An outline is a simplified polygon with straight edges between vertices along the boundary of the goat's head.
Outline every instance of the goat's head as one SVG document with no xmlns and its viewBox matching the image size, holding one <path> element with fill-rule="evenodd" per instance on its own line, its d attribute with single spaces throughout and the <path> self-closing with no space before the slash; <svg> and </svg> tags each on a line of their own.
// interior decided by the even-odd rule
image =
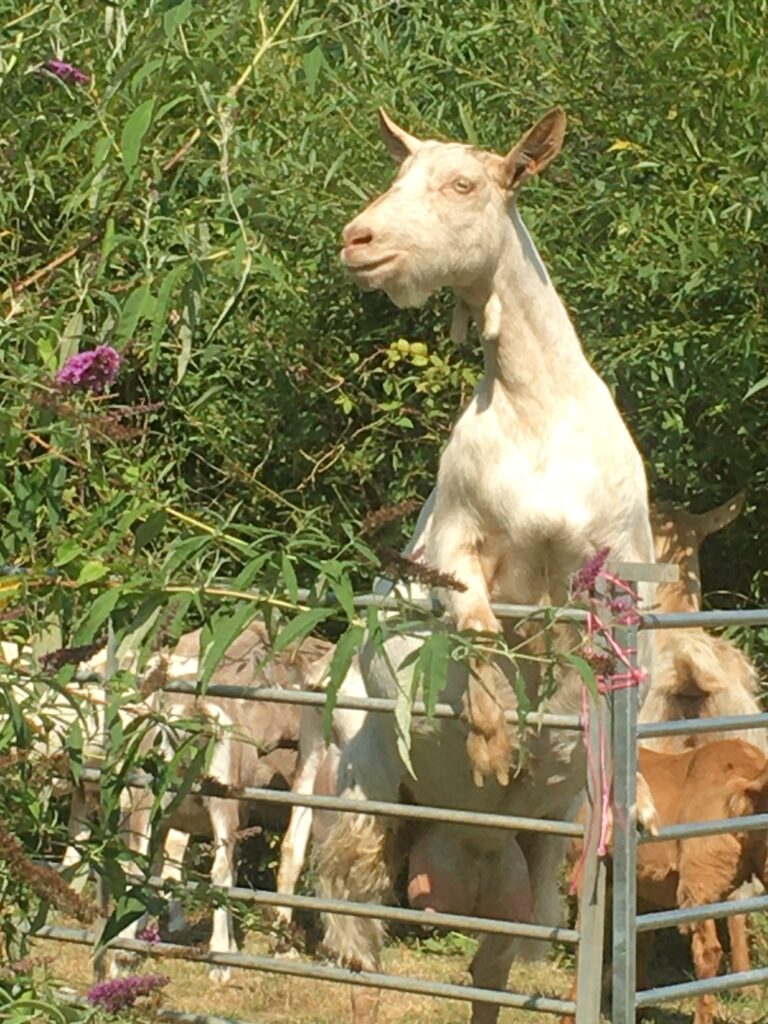
<svg viewBox="0 0 768 1024">
<path fill-rule="evenodd" d="M 442 286 L 469 289 L 492 275 L 508 236 L 509 222 L 506 213 L 525 181 L 544 168 L 561 151 L 565 129 L 565 114 L 561 108 L 553 108 L 503 157 L 462 144 L 420 140 L 398 127 L 382 109 L 379 113 L 381 131 L 390 154 L 401 166 L 393 185 L 344 228 L 341 261 L 363 290 L 383 289 L 398 306 L 418 306 Z"/>
<path fill-rule="evenodd" d="M 745 493 L 742 491 L 725 503 L 707 512 L 695 514 L 682 507 L 654 506 L 651 511 L 651 520 L 657 561 L 680 565 L 682 581 L 678 584 L 667 584 L 659 587 L 658 600 L 664 611 L 700 610 L 701 585 L 699 551 L 703 542 L 709 535 L 722 529 L 734 520 L 741 512 L 745 503 Z"/>
</svg>

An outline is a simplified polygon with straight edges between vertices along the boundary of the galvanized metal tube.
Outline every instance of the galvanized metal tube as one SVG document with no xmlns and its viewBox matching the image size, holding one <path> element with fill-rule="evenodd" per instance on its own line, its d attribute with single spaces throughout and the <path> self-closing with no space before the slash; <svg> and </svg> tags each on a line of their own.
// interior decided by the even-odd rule
<svg viewBox="0 0 768 1024">
<path fill-rule="evenodd" d="M 694 997 L 760 984 L 768 984 L 768 967 L 701 980 L 644 990 L 638 993 L 636 1003 L 638 1008 L 643 1008 L 657 1003 Z"/>
<path fill-rule="evenodd" d="M 768 910 L 768 895 L 744 899 L 719 902 L 696 907 L 642 914 L 637 916 L 637 931 L 644 932 L 664 928 L 677 927 L 703 920 L 724 918 L 735 915 L 762 912 Z"/>
<path fill-rule="evenodd" d="M 600 766 L 604 756 L 610 764 L 610 729 L 605 697 L 601 695 L 597 702 L 588 697 L 588 729 L 585 738 L 589 754 L 589 760 L 595 771 L 587 773 L 587 817 L 582 855 L 581 883 L 579 890 L 579 931 L 581 935 L 577 958 L 577 995 L 576 1024 L 596 1024 L 600 1019 L 602 989 L 604 937 L 606 910 L 607 859 L 598 855 L 605 781 Z"/>
<path fill-rule="evenodd" d="M 108 949 L 122 949 L 151 955 L 170 956 L 174 959 L 188 959 L 195 962 L 258 970 L 273 973 L 416 994 L 461 1000 L 554 1014 L 573 1013 L 576 1007 L 573 1001 L 479 988 L 364 971 L 352 971 L 338 967 L 239 953 L 198 953 L 178 944 L 165 943 L 159 944 L 139 940 L 124 939 L 110 941 Z M 86 930 L 53 926 L 44 926 L 34 933 L 37 937 L 92 946 L 97 936 Z"/>
<path fill-rule="evenodd" d="M 539 605 L 526 605 L 506 603 L 492 603 L 491 607 L 497 617 L 521 620 L 526 619 L 535 620 L 545 618 L 557 621 L 586 622 L 587 614 L 586 609 L 576 608 L 560 608 L 554 609 Z M 378 607 L 387 610 L 399 610 L 406 606 L 433 613 L 436 611 L 434 602 L 428 599 L 401 599 L 385 596 L 372 594 L 356 596 L 353 600 L 354 606 L 359 608 Z"/>
<path fill-rule="evenodd" d="M 638 841 L 643 844 L 668 840 L 677 840 L 709 835 L 718 835 L 727 833 L 752 832 L 768 828 L 768 814 L 760 814 L 740 817 L 660 827 L 656 835 L 644 834 L 638 837 Z"/>
<path fill-rule="evenodd" d="M 328 696 L 323 692 L 273 688 L 259 688 L 212 683 L 202 688 L 197 681 L 179 680 L 163 686 L 163 692 L 197 695 L 202 692 L 211 697 L 307 706 L 324 707 Z M 379 713 L 393 713 L 397 702 L 393 699 L 343 696 L 333 702 L 334 708 L 360 710 Z M 573 730 L 580 730 L 582 726 L 580 718 L 576 715 L 539 713 L 533 712 L 525 717 L 530 728 L 549 728 Z M 413 706 L 413 715 L 418 718 L 427 716 L 442 719 L 459 719 L 464 712 L 445 703 L 437 704 L 432 715 L 428 712 L 424 703 L 418 700 Z M 507 711 L 504 718 L 508 723 L 517 724 L 521 716 L 518 712 Z"/>
<path fill-rule="evenodd" d="M 734 626 L 755 627 L 753 626 L 768 625 L 768 609 L 750 609 L 731 611 L 709 611 L 690 613 L 642 613 L 641 629 L 707 628 Z"/>
<path fill-rule="evenodd" d="M 714 732 L 727 732 L 759 728 L 768 728 L 768 713 L 761 714 L 705 719 L 686 719 L 655 723 L 642 723 L 637 726 L 638 741 L 659 737 L 704 734 Z"/>
<path fill-rule="evenodd" d="M 627 685 L 614 689 L 609 698 L 613 714 L 614 771 L 613 784 L 613 931 L 612 988 L 613 1024 L 635 1024 L 636 965 L 637 835 L 636 825 L 637 721 L 638 694 L 635 686 Z M 637 667 L 638 627 L 631 623 L 626 625 L 616 625 L 612 631 L 616 644 L 625 652 L 631 669 Z M 612 585 L 609 594 L 619 596 L 616 587 Z M 624 666 L 617 662 L 618 671 L 626 671 Z"/>
<path fill-rule="evenodd" d="M 351 799 L 273 790 L 257 787 L 242 787 L 230 794 L 214 783 L 193 784 L 189 792 L 213 796 L 225 796 L 229 799 L 251 800 L 287 806 L 305 806 L 323 809 L 432 821 L 437 821 L 516 831 L 540 832 L 571 837 L 583 835 L 583 826 L 575 823 L 500 814 L 484 813 L 362 799 Z M 153 780 L 146 773 L 134 772 L 126 776 L 126 784 L 133 786 L 146 786 Z M 82 769 L 80 777 L 83 782 L 98 782 L 101 776 L 100 769 Z M 168 791 L 175 792 L 179 786 L 168 786 Z"/>
<path fill-rule="evenodd" d="M 562 927 L 511 922 L 494 919 L 384 906 L 377 904 L 303 896 L 238 887 L 226 889 L 216 889 L 232 898 L 265 906 L 285 906 L 294 909 L 306 910 L 385 920 L 418 925 L 514 936 L 547 941 L 559 941 L 571 944 L 579 943 L 579 931 Z M 162 878 L 152 876 L 147 883 L 154 888 L 164 888 L 166 884 Z M 186 883 L 185 888 L 193 892 L 197 887 L 195 883 Z"/>
</svg>

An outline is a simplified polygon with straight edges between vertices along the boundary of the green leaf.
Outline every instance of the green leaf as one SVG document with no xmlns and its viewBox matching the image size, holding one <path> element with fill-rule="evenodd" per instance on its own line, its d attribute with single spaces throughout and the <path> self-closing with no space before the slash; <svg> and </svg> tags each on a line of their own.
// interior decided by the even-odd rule
<svg viewBox="0 0 768 1024">
<path fill-rule="evenodd" d="M 153 97 L 142 102 L 131 114 L 124 125 L 121 137 L 121 149 L 123 165 L 126 174 L 130 174 L 137 164 L 142 144 L 147 131 L 151 123 L 155 102 Z"/>
<path fill-rule="evenodd" d="M 81 554 L 83 550 L 79 542 L 73 539 L 69 539 L 63 543 L 57 548 L 53 563 L 55 567 L 60 567 L 65 565 Z"/>
<path fill-rule="evenodd" d="M 298 583 L 295 571 L 291 560 L 287 553 L 283 551 L 282 556 L 282 574 L 290 600 L 295 604 L 298 600 Z"/>
<path fill-rule="evenodd" d="M 190 15 L 192 11 L 192 0 L 167 0 L 163 16 L 163 28 L 165 35 L 169 38 L 173 35 L 178 28 Z"/>
<path fill-rule="evenodd" d="M 321 622 L 333 615 L 333 610 L 329 608 L 311 608 L 300 613 L 281 630 L 276 639 L 274 645 L 274 651 L 282 651 L 292 643 L 303 639 Z"/>
<path fill-rule="evenodd" d="M 168 517 L 167 513 L 163 510 L 157 510 L 150 515 L 147 519 L 138 526 L 135 532 L 134 543 L 134 554 L 138 554 L 141 550 L 161 533 L 167 521 Z"/>
<path fill-rule="evenodd" d="M 587 661 L 581 656 L 574 654 L 568 654 L 564 656 L 564 660 L 576 668 L 594 700 L 598 701 L 600 696 L 596 677 L 594 671 Z"/>
<path fill-rule="evenodd" d="M 768 387 L 768 376 L 761 379 L 751 386 L 744 395 L 742 400 L 744 401 L 752 397 L 756 394 Z"/>
<path fill-rule="evenodd" d="M 101 562 L 94 560 L 90 560 L 83 565 L 76 581 L 78 586 L 86 585 L 95 581 L 106 575 L 109 571 L 108 567 Z"/>
<path fill-rule="evenodd" d="M 317 83 L 320 72 L 325 62 L 323 51 L 320 46 L 315 46 L 313 49 L 305 53 L 303 59 L 303 68 L 307 83 L 307 88 L 310 95 L 314 96 Z"/>
<path fill-rule="evenodd" d="M 450 641 L 448 635 L 439 631 L 435 631 L 428 636 L 421 648 L 420 655 L 420 666 L 423 679 L 424 699 L 428 715 L 434 715 L 436 705 L 439 695 L 446 686 L 450 654 Z"/>
<path fill-rule="evenodd" d="M 332 728 L 332 716 L 339 690 L 349 670 L 351 663 L 361 648 L 365 635 L 365 628 L 359 624 L 352 624 L 338 640 L 333 653 L 330 666 L 330 677 L 327 692 L 327 698 L 324 707 L 324 730 L 326 738 L 330 739 Z"/>
<path fill-rule="evenodd" d="M 200 678 L 204 689 L 229 646 L 256 618 L 260 610 L 257 602 L 245 601 L 233 612 L 228 610 L 215 615 L 203 631 L 201 642 L 204 652 L 200 668 Z M 212 636 L 212 642 L 206 643 L 208 636 Z"/>
<path fill-rule="evenodd" d="M 143 284 L 133 290 L 124 303 L 115 333 L 116 342 L 124 342 L 133 337 L 140 319 L 151 317 L 154 304 L 154 300 L 147 285 Z"/>
</svg>

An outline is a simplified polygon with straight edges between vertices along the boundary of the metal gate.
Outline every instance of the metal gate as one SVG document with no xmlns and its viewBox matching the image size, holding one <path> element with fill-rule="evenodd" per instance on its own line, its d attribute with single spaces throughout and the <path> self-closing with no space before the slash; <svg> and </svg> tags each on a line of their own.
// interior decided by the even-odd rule
<svg viewBox="0 0 768 1024">
<path fill-rule="evenodd" d="M 238 792 L 238 799 L 419 820 L 460 823 L 477 827 L 539 832 L 582 839 L 585 849 L 578 929 L 495 920 L 237 888 L 229 890 L 231 898 L 267 907 L 279 906 L 361 916 L 396 922 L 565 943 L 577 947 L 578 996 L 576 1001 L 513 991 L 500 992 L 474 987 L 241 953 L 201 953 L 170 942 L 159 946 L 143 940 L 113 940 L 109 947 L 292 976 L 561 1015 L 575 1013 L 577 1024 L 599 1024 L 606 894 L 606 859 L 597 856 L 599 816 L 607 798 L 606 784 L 612 788 L 613 830 L 613 885 L 612 960 L 613 1024 L 634 1024 L 636 1009 L 661 1002 L 768 981 L 768 968 L 636 992 L 635 963 L 637 932 L 768 909 L 768 896 L 692 909 L 636 916 L 636 863 L 637 843 L 768 828 L 768 815 L 662 828 L 657 837 L 638 836 L 636 826 L 637 739 L 768 726 L 768 714 L 727 719 L 688 720 L 637 726 L 637 688 L 628 686 L 604 694 L 598 703 L 589 700 L 585 716 L 533 714 L 529 717 L 541 728 L 583 730 L 591 757 L 612 762 L 610 777 L 597 771 L 587 782 L 588 814 L 585 824 L 382 802 L 353 800 L 248 787 Z M 642 620 L 610 627 L 623 649 L 636 652 L 639 630 L 768 625 L 768 610 L 755 611 L 645 614 Z M 210 696 L 322 706 L 326 699 L 324 693 L 271 689 L 254 690 L 211 683 L 205 689 Z M 35 932 L 42 938 L 94 946 L 99 932 L 48 925 Z M 395 700 L 340 697 L 335 706 L 364 710 L 374 714 L 393 714 Z M 161 1018 L 194 1024 L 223 1024 L 231 1018 L 165 1009 L 157 1012 Z M 663 566 L 624 566 L 619 567 L 623 579 L 670 579 Z M 518 619 L 549 615 L 552 611 L 530 606 L 494 605 L 496 616 Z M 398 607 L 394 599 L 370 594 L 356 599 L 357 606 Z M 556 609 L 555 618 L 584 623 L 588 617 L 584 609 Z M 196 683 L 176 683 L 165 688 L 171 692 L 196 693 Z M 451 706 L 439 703 L 433 713 L 440 717 L 458 717 Z M 220 796 L 220 789 L 202 783 L 192 790 Z M 99 782 L 99 770 L 85 770 L 82 781 Z M 148 776 L 132 775 L 131 784 L 147 784 Z M 414 705 L 413 715 L 426 715 L 424 703 Z M 517 722 L 517 713 L 508 712 L 507 721 Z M 148 879 L 148 885 L 161 886 L 161 879 Z"/>
</svg>

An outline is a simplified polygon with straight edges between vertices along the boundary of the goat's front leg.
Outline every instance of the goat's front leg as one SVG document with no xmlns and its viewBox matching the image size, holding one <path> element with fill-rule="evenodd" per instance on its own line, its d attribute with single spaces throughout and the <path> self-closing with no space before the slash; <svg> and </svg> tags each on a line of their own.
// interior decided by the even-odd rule
<svg viewBox="0 0 768 1024">
<path fill-rule="evenodd" d="M 228 889 L 234 886 L 235 878 L 235 859 L 238 831 L 240 823 L 238 801 L 211 797 L 209 807 L 214 848 L 213 864 L 211 870 L 211 881 L 214 886 Z M 211 953 L 236 953 L 237 949 L 232 911 L 228 901 L 225 905 L 214 908 L 213 925 L 209 949 Z M 213 966 L 210 971 L 210 980 L 220 983 L 228 982 L 232 970 L 227 966 Z"/>
<path fill-rule="evenodd" d="M 150 845 L 150 821 L 152 797 L 147 791 L 132 789 L 127 794 L 127 807 L 121 823 L 121 834 L 128 849 L 137 857 L 147 857 Z M 110 977 L 118 977 L 135 967 L 142 955 L 126 950 L 115 950 L 109 966 Z M 118 939 L 135 939 L 140 931 L 146 926 L 148 915 L 144 913 L 140 918 L 128 925 L 119 934 Z M 135 859 L 128 863 L 127 874 L 134 876 L 134 881 L 138 881 Z"/>
<path fill-rule="evenodd" d="M 696 923 L 691 927 L 692 935 L 692 952 L 697 980 L 715 977 L 718 973 L 722 958 L 722 948 L 719 941 L 714 921 L 710 919 Z M 700 997 L 695 1011 L 694 1024 L 713 1024 L 717 1008 L 717 994 L 707 994 Z"/>
<path fill-rule="evenodd" d="M 169 827 L 163 847 L 163 864 L 161 874 L 164 879 L 179 884 L 183 883 L 183 863 L 190 837 L 186 831 Z M 171 933 L 182 931 L 187 926 L 182 901 L 176 897 L 169 899 L 168 908 L 168 928 Z"/>
<path fill-rule="evenodd" d="M 295 805 L 292 809 L 288 828 L 282 840 L 277 879 L 277 893 L 293 894 L 304 866 L 307 848 L 312 828 L 313 808 Z M 302 714 L 300 732 L 300 763 L 291 788 L 294 794 L 308 795 L 313 793 L 318 773 L 326 753 L 321 711 L 308 707 Z M 292 909 L 287 907 L 276 907 L 275 918 L 278 925 L 288 927 L 292 920 Z"/>
<path fill-rule="evenodd" d="M 505 719 L 505 707 L 500 699 L 497 686 L 499 671 L 491 659 L 476 657 L 470 660 L 467 687 L 464 699 L 465 713 L 470 727 L 467 748 L 475 784 L 482 787 L 486 776 L 494 774 L 500 785 L 508 785 L 512 751 L 512 745 Z M 441 554 L 440 566 L 449 566 L 451 572 L 467 589 L 463 591 L 451 590 L 446 598 L 458 631 L 469 630 L 491 633 L 501 633 L 501 627 L 491 608 L 490 597 L 477 547 L 457 546 L 450 555 Z"/>
<path fill-rule="evenodd" d="M 80 785 L 75 785 L 72 792 L 68 824 L 68 844 L 62 860 L 62 867 L 66 868 L 78 865 L 82 859 L 79 846 L 90 838 L 92 833 L 88 801 Z"/>
</svg>

